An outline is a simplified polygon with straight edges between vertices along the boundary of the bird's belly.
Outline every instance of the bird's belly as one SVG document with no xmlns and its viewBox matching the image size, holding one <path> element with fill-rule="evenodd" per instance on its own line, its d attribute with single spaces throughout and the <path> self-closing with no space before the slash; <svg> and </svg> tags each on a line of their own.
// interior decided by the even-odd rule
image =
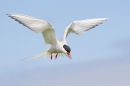
<svg viewBox="0 0 130 86">
<path fill-rule="evenodd" d="M 62 53 L 62 51 L 58 49 L 52 49 L 51 52 L 54 53 Z"/>
<path fill-rule="evenodd" d="M 53 46 L 51 47 L 50 47 L 49 51 L 52 53 L 63 53 L 61 47 L 59 46 Z"/>
</svg>

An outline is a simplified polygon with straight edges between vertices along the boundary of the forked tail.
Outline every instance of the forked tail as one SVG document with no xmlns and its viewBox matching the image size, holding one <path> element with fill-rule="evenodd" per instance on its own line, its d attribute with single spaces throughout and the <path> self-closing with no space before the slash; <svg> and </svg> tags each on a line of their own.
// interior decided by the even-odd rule
<svg viewBox="0 0 130 86">
<path fill-rule="evenodd" d="M 35 58 L 46 57 L 52 54 L 47 50 L 47 51 L 37 54 L 33 56 L 27 57 L 20 60 L 23 60 L 31 58 Z"/>
</svg>

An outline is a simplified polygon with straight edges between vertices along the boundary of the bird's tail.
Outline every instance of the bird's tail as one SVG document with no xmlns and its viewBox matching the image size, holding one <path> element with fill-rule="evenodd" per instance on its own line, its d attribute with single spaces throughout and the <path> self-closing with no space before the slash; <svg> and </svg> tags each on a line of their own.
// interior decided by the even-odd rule
<svg viewBox="0 0 130 86">
<path fill-rule="evenodd" d="M 33 56 L 27 57 L 20 60 L 23 60 L 31 58 L 35 58 L 46 57 L 52 54 L 47 50 L 47 51 L 37 54 Z"/>
</svg>

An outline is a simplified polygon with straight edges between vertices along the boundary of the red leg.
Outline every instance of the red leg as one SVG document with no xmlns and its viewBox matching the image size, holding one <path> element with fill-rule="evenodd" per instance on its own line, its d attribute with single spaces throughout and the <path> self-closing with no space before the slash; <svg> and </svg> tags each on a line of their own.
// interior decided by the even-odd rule
<svg viewBox="0 0 130 86">
<path fill-rule="evenodd" d="M 50 58 L 52 61 L 52 54 L 51 52 Z"/>
<path fill-rule="evenodd" d="M 55 57 L 55 60 L 58 56 L 58 52 Z"/>
</svg>

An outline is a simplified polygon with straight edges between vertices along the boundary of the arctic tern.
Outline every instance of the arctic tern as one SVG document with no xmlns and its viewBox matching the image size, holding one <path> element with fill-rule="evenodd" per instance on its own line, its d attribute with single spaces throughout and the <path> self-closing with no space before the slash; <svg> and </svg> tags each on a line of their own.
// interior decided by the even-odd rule
<svg viewBox="0 0 130 86">
<path fill-rule="evenodd" d="M 67 26 L 65 30 L 62 38 L 60 39 L 62 40 L 58 40 L 55 33 L 54 29 L 47 21 L 39 19 L 29 16 L 21 14 L 7 14 L 7 15 L 21 24 L 25 26 L 31 30 L 37 33 L 42 33 L 45 43 L 51 45 L 46 51 L 36 55 L 32 56 L 31 57 L 31 58 L 35 58 L 42 57 L 50 56 L 50 58 L 51 60 L 54 53 L 55 55 L 55 60 L 58 56 L 62 55 L 63 57 L 63 54 L 67 56 L 71 59 L 72 58 L 70 52 L 71 52 L 71 48 L 67 45 L 66 39 L 69 34 L 70 33 L 79 34 L 77 35 L 84 33 L 84 32 L 89 30 L 90 29 L 95 28 L 93 27 L 97 26 L 107 20 L 109 19 L 107 18 L 97 18 L 82 20 L 78 20 L 74 21 L 69 25 Z"/>
</svg>

